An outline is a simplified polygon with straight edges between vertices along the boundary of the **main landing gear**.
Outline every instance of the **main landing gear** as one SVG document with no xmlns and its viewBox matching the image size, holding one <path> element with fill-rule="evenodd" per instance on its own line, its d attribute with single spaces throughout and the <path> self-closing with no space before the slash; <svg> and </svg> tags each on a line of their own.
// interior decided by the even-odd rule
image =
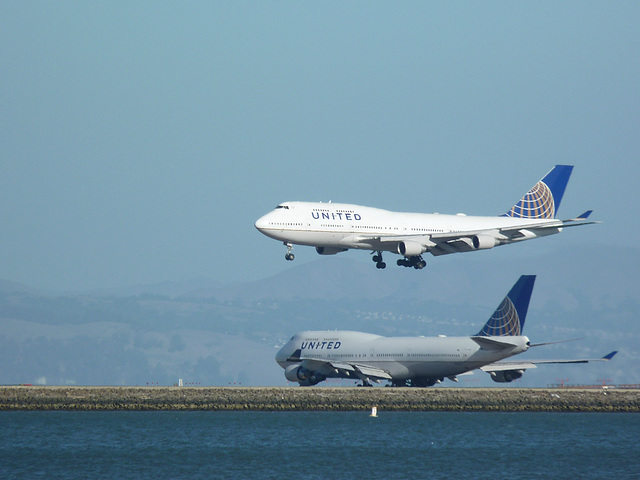
<svg viewBox="0 0 640 480">
<path fill-rule="evenodd" d="M 291 253 L 292 248 L 293 250 L 293 245 L 290 243 L 285 242 L 283 243 L 287 248 L 287 252 L 285 255 L 285 259 L 288 261 L 293 261 L 295 257 L 293 253 Z"/>
<path fill-rule="evenodd" d="M 377 251 L 377 255 L 376 253 L 372 258 L 372 259 L 376 264 L 376 268 L 381 269 L 382 269 L 386 268 L 386 264 L 383 260 L 381 251 Z"/>
<path fill-rule="evenodd" d="M 397 266 L 412 267 L 419 270 L 426 266 L 426 263 L 420 254 L 417 256 L 413 256 L 408 258 L 404 258 L 397 260 Z"/>
<path fill-rule="evenodd" d="M 396 379 L 391 381 L 391 385 L 387 385 L 387 386 L 396 387 L 409 387 L 411 382 L 407 379 L 402 379 L 400 380 Z"/>
<path fill-rule="evenodd" d="M 443 381 L 443 378 L 433 378 L 419 377 L 421 378 L 401 379 L 396 379 L 391 381 L 391 387 L 412 387 L 423 388 L 432 386 Z"/>
<path fill-rule="evenodd" d="M 426 262 L 421 255 L 413 256 L 408 258 L 404 257 L 398 260 L 397 261 L 397 266 L 412 267 L 418 270 L 422 269 L 426 266 Z M 376 268 L 381 269 L 386 269 L 386 264 L 383 260 L 382 251 L 378 250 L 371 253 L 373 254 L 372 260 L 376 263 Z"/>
</svg>

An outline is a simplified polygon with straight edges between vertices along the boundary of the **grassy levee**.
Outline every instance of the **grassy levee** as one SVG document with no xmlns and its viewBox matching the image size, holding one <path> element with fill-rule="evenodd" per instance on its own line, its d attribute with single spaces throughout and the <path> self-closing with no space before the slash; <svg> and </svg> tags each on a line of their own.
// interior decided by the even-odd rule
<svg viewBox="0 0 640 480">
<path fill-rule="evenodd" d="M 347 411 L 368 410 L 375 406 L 381 411 L 492 411 L 515 412 L 521 411 L 554 412 L 640 412 L 640 390 L 566 389 L 474 388 L 396 388 L 264 387 L 127 387 L 49 386 L 0 386 L 0 411 L 53 410 L 84 411 L 148 410 L 275 411 Z"/>
</svg>

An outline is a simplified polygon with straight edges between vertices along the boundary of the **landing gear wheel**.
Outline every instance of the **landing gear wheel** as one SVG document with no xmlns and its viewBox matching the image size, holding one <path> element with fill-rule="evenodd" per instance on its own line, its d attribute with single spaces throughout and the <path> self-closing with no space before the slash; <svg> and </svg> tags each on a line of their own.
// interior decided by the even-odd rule
<svg viewBox="0 0 640 480">
<path fill-rule="evenodd" d="M 386 267 L 386 263 L 384 263 L 382 255 L 382 251 L 378 251 L 373 255 L 372 259 L 376 264 L 376 268 L 381 269 L 387 268 Z"/>
<path fill-rule="evenodd" d="M 418 270 L 423 269 L 427 264 L 421 256 L 413 256 L 408 258 L 404 258 L 397 260 L 397 266 L 412 267 Z"/>
<path fill-rule="evenodd" d="M 283 243 L 287 248 L 287 252 L 285 255 L 285 259 L 288 261 L 293 261 L 295 257 L 293 253 L 291 253 L 292 248 L 293 250 L 293 246 L 291 243 L 283 242 Z"/>
</svg>

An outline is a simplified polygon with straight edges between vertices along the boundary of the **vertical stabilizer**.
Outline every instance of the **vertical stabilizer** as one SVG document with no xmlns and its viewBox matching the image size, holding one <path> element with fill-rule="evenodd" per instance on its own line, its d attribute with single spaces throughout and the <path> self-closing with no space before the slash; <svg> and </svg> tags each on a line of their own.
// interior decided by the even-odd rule
<svg viewBox="0 0 640 480">
<path fill-rule="evenodd" d="M 554 218 L 557 212 L 571 174 L 574 166 L 566 165 L 556 165 L 545 177 L 538 182 L 523 196 L 521 200 L 510 209 L 504 216 L 523 218 L 543 218 L 547 219 Z"/>
<path fill-rule="evenodd" d="M 522 275 L 481 330 L 477 335 L 480 336 L 511 336 L 522 335 L 525 320 L 536 276 L 534 275 Z"/>
</svg>

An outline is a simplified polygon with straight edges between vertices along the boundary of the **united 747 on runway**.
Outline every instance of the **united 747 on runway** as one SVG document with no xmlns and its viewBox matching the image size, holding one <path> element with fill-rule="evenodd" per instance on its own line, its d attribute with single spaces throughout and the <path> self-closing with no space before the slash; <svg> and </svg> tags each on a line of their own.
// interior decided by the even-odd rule
<svg viewBox="0 0 640 480">
<path fill-rule="evenodd" d="M 473 216 L 395 212 L 381 209 L 350 204 L 301 202 L 284 202 L 255 222 L 255 227 L 267 236 L 280 241 L 287 247 L 286 260 L 294 260 L 293 245 L 314 246 L 319 255 L 332 255 L 351 249 L 371 250 L 378 269 L 386 268 L 383 258 L 383 251 L 401 255 L 396 265 L 421 269 L 427 265 L 422 255 L 427 252 L 435 256 L 488 249 L 498 246 L 546 236 L 559 233 L 565 227 L 598 223 L 591 221 L 585 221 L 592 211 L 588 211 L 573 219 L 563 220 L 555 218 L 573 168 L 567 165 L 557 165 L 525 194 L 522 199 L 501 216 Z"/>
<path fill-rule="evenodd" d="M 467 337 L 388 337 L 355 331 L 306 331 L 295 334 L 276 354 L 276 361 L 285 371 L 286 379 L 304 386 L 315 385 L 329 378 L 342 378 L 360 381 L 366 386 L 370 386 L 372 382 L 389 381 L 392 386 L 428 387 L 441 382 L 446 378 L 457 382 L 457 376 L 467 374 L 477 369 L 489 373 L 495 382 L 510 382 L 521 377 L 526 369 L 533 368 L 540 364 L 563 363 L 581 363 L 610 360 L 617 352 L 613 351 L 601 358 L 587 359 L 502 361 L 507 358 L 525 352 L 531 347 L 545 345 L 549 343 L 532 344 L 522 332 L 536 276 L 524 275 L 515 284 L 484 326 L 477 334 Z"/>
</svg>

